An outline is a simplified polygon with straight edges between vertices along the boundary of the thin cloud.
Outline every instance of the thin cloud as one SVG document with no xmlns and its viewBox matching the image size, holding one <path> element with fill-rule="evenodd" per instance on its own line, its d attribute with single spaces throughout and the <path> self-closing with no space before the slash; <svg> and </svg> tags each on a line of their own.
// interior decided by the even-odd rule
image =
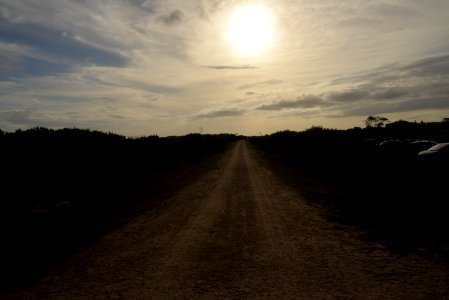
<svg viewBox="0 0 449 300">
<path fill-rule="evenodd" d="M 155 13 L 156 11 L 156 6 L 154 2 L 145 0 L 127 0 L 130 4 L 135 6 L 139 8 L 140 9 L 142 9 L 149 13 Z"/>
<path fill-rule="evenodd" d="M 205 113 L 196 115 L 191 117 L 190 120 L 207 119 L 215 118 L 230 117 L 240 116 L 244 114 L 245 114 L 246 111 L 241 109 L 221 109 L 223 110 L 218 110 L 212 111 Z"/>
<path fill-rule="evenodd" d="M 16 70 L 20 68 L 20 58 L 16 54 L 8 52 L 3 52 L 1 47 L 2 45 L 0 41 L 0 72 L 11 71 L 12 71 Z"/>
<path fill-rule="evenodd" d="M 323 106 L 327 106 L 327 104 L 319 97 L 311 95 L 303 96 L 295 100 L 283 100 L 271 103 L 272 104 L 261 105 L 255 109 L 262 110 L 280 110 L 287 109 L 302 108 L 306 109 L 309 108 L 313 108 Z"/>
<path fill-rule="evenodd" d="M 380 3 L 382 2 L 376 3 L 370 3 L 370 5 L 367 9 L 368 12 L 373 14 L 373 15 L 385 17 L 391 17 L 395 18 L 402 17 L 414 18 L 419 17 L 419 12 L 415 9 L 411 7 L 403 6 L 398 4 Z"/>
<path fill-rule="evenodd" d="M 414 111 L 429 110 L 436 110 L 449 109 L 449 96 L 447 97 L 440 97 L 429 99 L 418 98 L 394 103 L 369 103 L 363 106 L 352 109 L 345 110 L 340 117 L 355 116 L 363 116 L 380 114 L 393 113 L 398 113 Z"/>
<path fill-rule="evenodd" d="M 185 17 L 181 10 L 175 10 L 166 15 L 160 16 L 156 19 L 160 22 L 168 26 L 174 26 L 179 25 L 183 21 Z"/>
<path fill-rule="evenodd" d="M 259 106 L 257 110 L 275 111 L 282 110 L 296 110 L 296 112 L 303 112 L 313 108 L 318 108 L 322 111 L 332 112 L 331 117 L 362 116 L 372 114 L 407 112 L 421 110 L 434 110 L 449 109 L 449 89 L 447 85 L 449 81 L 449 55 L 434 56 L 404 63 L 398 63 L 386 65 L 371 72 L 357 76 L 337 78 L 328 87 L 328 91 L 316 96 L 312 94 L 300 97 L 294 100 L 283 100 Z"/>
<path fill-rule="evenodd" d="M 267 86 L 275 85 L 280 84 L 284 82 L 283 80 L 271 79 L 271 80 L 260 82 L 255 83 L 246 85 L 239 86 L 239 88 L 240 90 L 254 88 L 254 87 Z"/>
<path fill-rule="evenodd" d="M 210 65 L 206 66 L 203 66 L 206 68 L 220 70 L 242 70 L 251 69 L 255 69 L 257 68 L 256 66 L 246 65 L 235 66 L 229 65 Z"/>
<path fill-rule="evenodd" d="M 348 87 L 342 91 L 331 91 L 324 95 L 327 100 L 334 101 L 336 110 L 340 111 L 341 116 L 348 116 L 404 112 L 420 110 L 440 110 L 449 108 L 449 89 L 447 85 L 449 81 L 449 54 L 429 57 L 409 62 L 396 63 L 383 66 L 371 72 L 357 76 L 335 79 L 329 88 L 339 89 L 339 85 L 351 83 L 354 87 Z"/>
<path fill-rule="evenodd" d="M 353 102 L 361 100 L 365 98 L 368 94 L 368 92 L 363 90 L 352 89 L 352 90 L 340 92 L 335 92 L 331 93 L 328 95 L 328 99 L 332 101 L 345 102 Z"/>
<path fill-rule="evenodd" d="M 432 56 L 412 61 L 399 63 L 393 63 L 384 65 L 364 74 L 357 74 L 352 76 L 348 76 L 336 78 L 331 82 L 331 85 L 336 85 L 347 84 L 356 85 L 362 82 L 371 85 L 381 85 L 386 84 L 391 85 L 395 83 L 399 85 L 399 81 L 403 83 L 414 77 L 418 77 L 423 78 L 427 81 L 434 80 L 433 76 L 445 77 L 449 76 L 449 53 L 437 56 Z"/>
<path fill-rule="evenodd" d="M 386 88 L 388 89 L 381 90 L 377 92 L 370 96 L 374 99 L 378 99 L 382 100 L 393 99 L 409 95 L 411 93 L 404 88 Z"/>
<path fill-rule="evenodd" d="M 360 29 L 361 28 L 368 28 L 375 29 L 381 26 L 382 24 L 379 20 L 366 18 L 367 17 L 354 17 L 339 22 L 338 24 L 339 26 L 351 28 L 351 27 Z"/>
<path fill-rule="evenodd" d="M 432 57 L 429 57 L 415 61 L 398 69 L 399 72 L 404 72 L 409 76 L 413 75 L 414 76 L 424 77 L 435 76 L 449 76 L 449 54 L 445 55 Z"/>
<path fill-rule="evenodd" d="M 74 68 L 90 65 L 102 66 L 121 67 L 126 66 L 129 61 L 125 56 L 116 51 L 104 48 L 97 47 L 88 43 L 76 35 L 69 32 L 38 24 L 31 24 L 15 22 L 0 18 L 0 57 L 14 53 L 15 58 L 7 60 L 10 61 L 15 61 L 15 71 L 9 73 L 9 77 L 42 76 L 57 73 L 64 73 L 69 72 Z"/>
</svg>

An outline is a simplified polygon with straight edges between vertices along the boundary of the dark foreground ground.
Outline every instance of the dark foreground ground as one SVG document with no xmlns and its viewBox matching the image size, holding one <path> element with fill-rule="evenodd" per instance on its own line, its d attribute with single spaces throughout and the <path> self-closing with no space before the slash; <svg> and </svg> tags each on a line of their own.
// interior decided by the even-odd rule
<svg viewBox="0 0 449 300">
<path fill-rule="evenodd" d="M 79 129 L 50 130 L 43 128 L 35 128 L 31 130 L 0 134 L 0 153 L 3 159 L 0 175 L 0 233 L 2 246 L 0 250 L 0 291 L 5 292 L 19 290 L 31 285 L 80 249 L 91 245 L 104 235 L 119 228 L 143 212 L 159 205 L 175 191 L 186 184 L 206 167 L 207 159 L 223 151 L 235 137 L 228 135 L 190 135 L 179 137 L 159 138 L 155 136 L 129 139 L 118 135 Z"/>
<path fill-rule="evenodd" d="M 249 142 L 240 141 L 221 154 L 210 158 L 202 171 L 190 176 L 190 181 L 167 196 L 161 205 L 148 207 L 122 225 L 73 254 L 34 283 L 3 295 L 7 298 L 46 298 L 69 299 L 78 298 L 205 299 L 209 298 L 322 299 L 330 298 L 357 299 L 444 299 L 449 293 L 449 267 L 444 257 L 432 251 L 431 243 L 418 247 L 408 245 L 405 251 L 397 251 L 387 242 L 383 222 L 362 222 L 356 214 L 387 216 L 398 212 L 396 208 L 389 214 L 378 208 L 375 214 L 356 199 L 363 187 L 354 187 L 353 191 L 346 189 L 352 185 L 337 184 L 332 178 L 313 175 L 308 169 L 304 173 L 286 163 L 285 158 L 274 153 L 257 150 Z M 404 232 L 393 227 L 394 236 L 401 236 Z M 378 233 L 376 237 L 367 238 L 367 234 Z M 438 246 L 440 250 L 444 243 L 442 238 Z"/>
<path fill-rule="evenodd" d="M 433 255 L 437 253 L 441 257 L 447 257 L 449 248 L 449 201 L 446 200 L 449 193 L 449 161 L 448 150 L 440 156 L 420 156 L 405 143 L 398 147 L 382 147 L 377 144 L 387 138 L 381 135 L 367 140 L 365 132 L 353 131 L 337 131 L 313 128 L 308 131 L 300 133 L 290 132 L 282 132 L 265 137 L 253 138 L 254 144 L 263 149 L 267 159 L 272 160 L 272 165 L 283 180 L 314 203 L 319 203 L 329 208 L 327 218 L 331 221 L 361 229 L 364 233 L 363 237 L 368 240 L 381 242 L 391 251 L 398 254 L 405 254 L 416 251 Z M 436 135 L 434 139 L 440 142 L 448 141 L 447 133 Z"/>
</svg>

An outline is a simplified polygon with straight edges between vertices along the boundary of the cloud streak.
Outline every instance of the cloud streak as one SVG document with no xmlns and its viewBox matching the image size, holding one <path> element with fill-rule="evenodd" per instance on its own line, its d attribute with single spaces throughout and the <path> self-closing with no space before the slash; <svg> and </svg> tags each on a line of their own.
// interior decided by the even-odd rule
<svg viewBox="0 0 449 300">
<path fill-rule="evenodd" d="M 256 66 L 246 65 L 239 65 L 235 66 L 231 65 L 208 65 L 203 67 L 205 68 L 219 70 L 246 70 L 257 69 L 257 67 Z"/>
<path fill-rule="evenodd" d="M 425 58 L 405 63 L 397 63 L 384 66 L 365 74 L 352 77 L 337 78 L 325 89 L 329 91 L 314 95 L 301 96 L 294 100 L 282 100 L 258 106 L 257 110 L 275 111 L 284 110 L 303 110 L 318 109 L 317 113 L 327 112 L 334 116 L 342 117 L 347 116 L 363 116 L 367 115 L 415 111 L 420 110 L 442 110 L 449 109 L 449 88 L 447 84 L 449 80 L 449 54 Z"/>
<path fill-rule="evenodd" d="M 284 82 L 283 80 L 273 79 L 270 80 L 261 82 L 259 82 L 250 84 L 239 86 L 238 90 L 239 89 L 242 90 L 254 88 L 259 87 L 267 86 L 271 86 L 280 84 Z"/>
<path fill-rule="evenodd" d="M 262 110 L 280 110 L 287 109 L 306 108 L 310 108 L 323 107 L 328 105 L 324 100 L 319 97 L 311 95 L 307 95 L 299 97 L 295 100 L 283 100 L 274 102 L 269 104 L 259 106 L 255 109 Z"/>
<path fill-rule="evenodd" d="M 168 26 L 175 26 L 181 24 L 185 17 L 181 10 L 175 10 L 166 15 L 160 16 L 156 19 L 160 22 Z"/>
<path fill-rule="evenodd" d="M 190 120 L 211 119 L 216 118 L 233 117 L 240 116 L 244 115 L 246 111 L 241 109 L 231 108 L 229 109 L 224 109 L 212 111 L 192 116 Z"/>
</svg>

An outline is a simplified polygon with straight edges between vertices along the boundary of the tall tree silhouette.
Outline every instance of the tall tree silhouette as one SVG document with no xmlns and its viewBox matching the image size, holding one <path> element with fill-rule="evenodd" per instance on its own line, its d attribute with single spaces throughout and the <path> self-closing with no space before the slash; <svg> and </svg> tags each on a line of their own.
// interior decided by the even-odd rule
<svg viewBox="0 0 449 300">
<path fill-rule="evenodd" d="M 369 116 L 364 122 L 367 128 L 368 127 L 383 127 L 386 122 L 390 122 L 389 121 L 386 117 L 378 116 Z"/>
</svg>

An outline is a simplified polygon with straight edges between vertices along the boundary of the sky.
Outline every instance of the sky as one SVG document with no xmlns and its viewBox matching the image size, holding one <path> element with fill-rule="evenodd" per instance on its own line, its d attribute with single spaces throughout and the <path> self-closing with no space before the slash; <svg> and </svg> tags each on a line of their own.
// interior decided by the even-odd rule
<svg viewBox="0 0 449 300">
<path fill-rule="evenodd" d="M 113 132 L 129 136 L 159 135 L 163 136 L 193 133 L 236 133 L 246 135 L 268 134 L 282 130 L 303 130 L 312 126 L 342 129 L 362 126 L 368 115 L 382 115 L 392 120 L 423 121 L 439 121 L 449 115 L 449 0 L 366 0 L 268 0 L 264 1 L 216 0 L 181 1 L 177 0 L 0 0 L 0 130 L 10 131 L 38 126 L 53 128 L 74 127 Z"/>
</svg>

